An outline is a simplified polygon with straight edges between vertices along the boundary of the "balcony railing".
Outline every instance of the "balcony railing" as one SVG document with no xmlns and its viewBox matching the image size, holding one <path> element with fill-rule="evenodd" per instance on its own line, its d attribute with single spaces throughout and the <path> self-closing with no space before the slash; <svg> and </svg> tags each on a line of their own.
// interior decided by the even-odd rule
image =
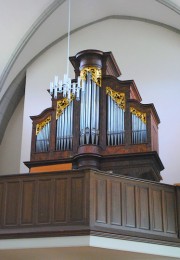
<svg viewBox="0 0 180 260">
<path fill-rule="evenodd" d="M 74 235 L 97 234 L 103 236 L 124 237 L 130 239 L 155 241 L 162 244 L 180 245 L 180 238 L 179 234 L 180 226 L 180 187 L 141 180 L 118 175 L 108 172 L 100 172 L 92 170 L 82 170 L 80 171 L 72 171 L 37 174 L 25 174 L 0 177 L 0 238 L 36 237 L 39 236 L 62 236 L 70 234 Z"/>
</svg>

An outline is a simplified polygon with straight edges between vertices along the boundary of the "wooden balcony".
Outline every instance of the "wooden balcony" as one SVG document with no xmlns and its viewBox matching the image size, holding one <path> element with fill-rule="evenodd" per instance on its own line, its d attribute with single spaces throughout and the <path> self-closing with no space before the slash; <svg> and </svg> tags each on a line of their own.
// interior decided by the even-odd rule
<svg viewBox="0 0 180 260">
<path fill-rule="evenodd" d="M 38 237 L 53 236 L 81 235 L 94 234 L 101 236 L 129 239 L 139 241 L 146 241 L 176 246 L 180 246 L 180 187 L 163 184 L 117 175 L 110 172 L 103 172 L 92 170 L 71 171 L 37 174 L 25 174 L 0 177 L 0 238 Z"/>
</svg>

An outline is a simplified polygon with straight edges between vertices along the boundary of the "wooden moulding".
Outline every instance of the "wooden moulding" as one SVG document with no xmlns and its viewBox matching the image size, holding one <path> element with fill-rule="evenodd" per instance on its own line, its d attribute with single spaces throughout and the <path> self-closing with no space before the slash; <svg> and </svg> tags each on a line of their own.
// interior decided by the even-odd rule
<svg viewBox="0 0 180 260">
<path fill-rule="evenodd" d="M 33 167 L 30 168 L 30 173 L 48 172 L 62 171 L 71 170 L 72 170 L 72 163 L 66 163 L 64 164 L 56 164 L 48 165 Z"/>
<path fill-rule="evenodd" d="M 162 178 L 160 174 L 164 167 L 161 161 L 157 152 L 146 152 L 130 153 L 128 154 L 124 153 L 120 154 L 116 150 L 113 154 L 111 150 L 109 153 L 103 153 L 99 147 L 100 146 L 95 146 L 83 145 L 80 150 L 78 154 L 73 157 L 67 158 L 65 159 L 63 158 L 55 160 L 44 160 L 25 162 L 25 165 L 30 169 L 30 173 L 41 172 L 51 172 L 68 170 L 87 169 L 96 169 L 106 171 L 110 171 L 120 175 L 131 176 L 137 178 L 150 180 L 159 182 Z"/>
</svg>

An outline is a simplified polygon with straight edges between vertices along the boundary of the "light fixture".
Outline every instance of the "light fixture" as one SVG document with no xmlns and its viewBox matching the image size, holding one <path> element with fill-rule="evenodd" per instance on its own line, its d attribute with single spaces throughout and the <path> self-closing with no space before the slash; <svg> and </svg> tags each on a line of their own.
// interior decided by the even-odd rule
<svg viewBox="0 0 180 260">
<path fill-rule="evenodd" d="M 80 90 L 84 91 L 85 89 L 83 82 L 80 77 L 80 76 L 78 77 L 77 82 L 73 82 L 72 84 L 71 78 L 69 76 L 69 58 L 70 40 L 70 25 L 71 19 L 70 21 L 71 15 L 71 4 L 70 0 L 68 0 L 68 37 L 67 56 L 67 73 L 65 74 L 64 75 L 63 81 L 57 76 L 54 77 L 54 81 L 50 82 L 50 93 L 56 100 L 57 98 L 58 93 L 63 93 L 63 97 L 65 98 L 65 97 L 69 100 L 70 100 L 72 95 L 74 95 L 79 102 L 80 98 Z"/>
</svg>

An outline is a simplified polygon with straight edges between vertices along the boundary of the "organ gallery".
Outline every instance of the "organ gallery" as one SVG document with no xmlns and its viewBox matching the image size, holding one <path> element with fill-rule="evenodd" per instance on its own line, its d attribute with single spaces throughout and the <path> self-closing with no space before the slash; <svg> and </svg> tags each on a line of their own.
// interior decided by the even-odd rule
<svg viewBox="0 0 180 260">
<path fill-rule="evenodd" d="M 123 175 L 156 181 L 160 181 L 161 177 L 160 173 L 164 168 L 158 154 L 158 126 L 160 122 L 157 112 L 153 104 L 141 104 L 141 97 L 134 81 L 130 80 L 120 81 L 121 72 L 112 53 L 95 50 L 86 50 L 78 53 L 69 59 L 74 69 L 75 77 L 70 83 L 71 91 L 67 91 L 61 82 L 56 78 L 51 84 L 49 92 L 52 99 L 52 106 L 43 111 L 40 115 L 31 116 L 33 126 L 32 131 L 31 154 L 30 162 L 24 162 L 29 168 L 30 173 L 38 172 L 63 171 L 71 171 L 79 169 L 93 169 L 105 172 L 111 172 L 117 175 Z"/>
</svg>

